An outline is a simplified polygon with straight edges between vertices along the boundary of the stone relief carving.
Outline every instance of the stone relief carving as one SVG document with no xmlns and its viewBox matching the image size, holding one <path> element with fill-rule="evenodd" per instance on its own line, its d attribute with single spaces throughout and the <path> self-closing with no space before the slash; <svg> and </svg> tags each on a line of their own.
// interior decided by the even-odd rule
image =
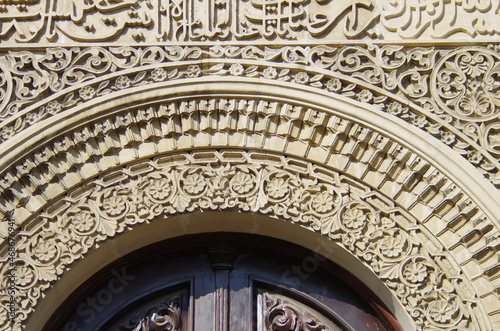
<svg viewBox="0 0 500 331">
<path fill-rule="evenodd" d="M 499 87 L 498 49 L 494 47 L 467 47 L 456 49 L 406 48 L 399 46 L 346 46 L 342 47 L 320 46 L 287 46 L 278 48 L 250 46 L 217 46 L 207 47 L 153 46 L 142 48 L 126 47 L 52 48 L 40 53 L 28 51 L 8 52 L 0 63 L 0 143 L 42 120 L 91 99 L 133 87 L 204 76 L 227 76 L 266 79 L 289 82 L 349 97 L 358 101 L 376 105 L 383 111 L 400 118 L 440 140 L 465 158 L 496 186 L 500 188 L 500 127 L 498 123 Z M 211 58 L 202 66 L 191 61 Z"/>
<path fill-rule="evenodd" d="M 309 108 L 274 101 L 218 98 L 212 99 L 190 97 L 186 100 L 126 110 L 104 119 L 81 126 L 74 132 L 58 137 L 26 156 L 1 176 L 0 214 L 15 219 L 17 224 L 29 224 L 31 216 L 44 206 L 54 206 L 53 201 L 67 190 L 116 166 L 161 153 L 207 146 L 247 146 L 250 142 L 254 148 L 277 150 L 277 146 L 283 146 L 279 153 L 292 154 L 307 159 L 312 155 L 322 154 L 321 162 L 349 176 L 368 183 L 397 203 L 404 205 L 410 213 L 415 213 L 422 224 L 433 231 L 433 239 L 447 247 L 469 278 L 483 290 L 481 300 L 497 300 L 493 289 L 483 282 L 496 277 L 498 230 L 469 196 L 430 164 L 388 138 L 355 123 Z M 286 193 L 285 178 L 278 178 L 265 190 L 270 198 L 280 200 Z M 188 193 L 198 193 L 204 189 L 191 183 L 201 179 L 201 174 L 186 179 L 183 183 Z M 350 220 L 357 212 L 346 212 L 341 226 L 353 230 L 360 227 L 359 221 Z M 320 198 L 329 199 L 326 195 L 319 196 L 308 204 L 325 213 L 332 212 L 331 206 L 321 203 Z M 242 184 L 234 187 L 238 194 L 244 194 L 250 184 L 241 179 Z M 265 154 L 268 162 L 287 163 L 286 159 Z M 297 163 L 293 166 L 305 174 L 309 171 L 306 166 Z M 0 233 L 6 236 L 8 222 L 1 222 Z M 168 178 L 161 176 L 155 182 L 159 188 Z M 325 223 L 323 231 L 330 232 L 334 223 Z M 113 209 L 109 213 L 119 213 L 118 207 L 112 207 L 111 201 L 106 203 Z M 161 193 L 149 193 L 156 199 L 163 199 Z M 359 238 L 355 236 L 349 239 L 352 245 Z M 480 237 L 486 244 L 476 246 Z M 329 182 L 333 173 L 324 178 Z M 149 154 L 137 147 L 142 145 Z M 363 210 L 369 210 L 363 205 L 358 206 Z M 429 242 L 430 238 L 424 237 L 423 242 Z M 276 125 L 269 125 L 271 118 Z"/>
<path fill-rule="evenodd" d="M 0 7 L 0 43 L 24 42 L 61 43 L 91 43 L 104 41 L 137 43 L 144 42 L 232 41 L 258 39 L 278 41 L 297 40 L 344 40 L 353 38 L 385 41 L 417 38 L 438 39 L 462 38 L 472 36 L 478 39 L 500 34 L 498 19 L 499 0 L 461 1 L 450 1 L 440 0 L 432 1 L 418 0 L 414 1 L 332 0 L 276 0 L 272 1 L 254 0 L 211 0 L 207 1 L 189 0 L 136 0 L 94 1 L 22 0 L 1 2 Z"/>
<path fill-rule="evenodd" d="M 46 289 L 76 261 L 95 249 L 104 241 L 132 229 L 136 225 L 150 222 L 184 212 L 211 210 L 251 211 L 286 220 L 322 234 L 347 249 L 378 275 L 401 301 L 419 329 L 479 329 L 477 318 L 482 314 L 469 281 L 456 269 L 453 256 L 439 243 L 434 241 L 432 245 L 421 245 L 423 239 L 432 237 L 432 233 L 410 215 L 380 194 L 363 184 L 327 168 L 290 157 L 265 153 L 231 150 L 209 151 L 160 156 L 153 160 L 145 160 L 106 173 L 67 193 L 30 221 L 31 225 L 20 230 L 17 238 L 16 279 L 16 295 L 19 301 L 17 321 L 24 321 L 33 310 Z M 1 297 L 0 316 L 6 316 L 6 297 Z M 4 290 L 9 269 L 5 264 L 1 270 Z M 6 318 L 2 318 L 2 331 L 12 327 Z"/>
</svg>

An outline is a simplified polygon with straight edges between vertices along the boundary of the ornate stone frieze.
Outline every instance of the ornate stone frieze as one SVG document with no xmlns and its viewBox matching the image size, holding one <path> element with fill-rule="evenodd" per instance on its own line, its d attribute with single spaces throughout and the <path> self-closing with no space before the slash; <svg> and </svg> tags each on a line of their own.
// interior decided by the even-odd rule
<svg viewBox="0 0 500 331">
<path fill-rule="evenodd" d="M 127 43 L 234 41 L 256 40 L 285 42 L 292 40 L 306 41 L 359 39 L 381 41 L 398 41 L 416 38 L 442 40 L 461 40 L 472 37 L 478 40 L 490 39 L 492 35 L 500 35 L 500 24 L 498 20 L 499 0 L 464 1 L 426 0 L 405 1 L 375 0 L 275 0 L 271 1 L 255 0 L 162 0 L 116 0 L 112 1 L 44 0 L 28 0 L 10 1 L 0 2 L 0 43 L 87 43 L 104 42 Z"/>
<path fill-rule="evenodd" d="M 139 159 L 173 151 L 210 146 L 246 146 L 258 149 L 273 150 L 307 159 L 317 155 L 321 156 L 317 161 L 376 188 L 416 217 L 452 252 L 468 277 L 474 278 L 485 298 L 496 298 L 492 286 L 483 286 L 484 279 L 495 280 L 499 271 L 494 267 L 497 263 L 498 227 L 481 210 L 470 196 L 429 163 L 395 142 L 360 125 L 327 113 L 277 101 L 196 97 L 191 96 L 185 100 L 124 110 L 112 116 L 83 125 L 71 132 L 57 137 L 26 156 L 0 177 L 1 192 L 0 213 L 16 220 L 16 224 L 23 225 L 66 191 L 117 166 L 133 162 Z M 277 188 L 269 191 L 271 195 L 282 195 L 280 179 L 276 179 Z M 176 206 L 179 212 L 189 211 L 182 198 Z M 8 222 L 1 222 L 0 233 L 6 238 Z M 335 224 L 325 223 L 323 229 L 327 234 Z M 295 164 L 305 173 L 308 167 Z M 478 237 L 486 242 L 477 247 Z M 183 186 L 190 188 L 189 179 Z M 205 176 L 198 173 L 191 178 Z M 351 238 L 353 245 L 359 238 Z M 276 162 L 286 162 L 277 157 Z"/>
<path fill-rule="evenodd" d="M 455 257 L 426 227 L 409 213 L 363 183 L 322 166 L 299 159 L 266 152 L 249 152 L 234 150 L 210 150 L 188 153 L 176 153 L 138 162 L 109 171 L 53 200 L 50 206 L 31 218 L 29 223 L 20 230 L 17 237 L 16 278 L 16 294 L 19 304 L 16 319 L 23 322 L 33 310 L 45 291 L 75 262 L 94 250 L 106 240 L 131 230 L 137 225 L 167 218 L 178 213 L 211 210 L 223 211 L 256 212 L 297 224 L 328 237 L 356 256 L 379 277 L 403 304 L 419 330 L 461 330 L 487 328 L 480 319 L 483 313 L 481 301 L 474 293 L 473 285 L 457 266 Z M 1 296 L 0 316 L 5 317 L 8 297 Z M 10 270 L 5 264 L 1 269 L 3 290 Z M 2 330 L 12 328 L 6 318 L 2 318 Z M 426 240 L 432 240 L 432 244 L 422 245 Z"/>
<path fill-rule="evenodd" d="M 465 158 L 496 186 L 500 186 L 500 127 L 498 123 L 499 83 L 498 50 L 496 46 L 433 49 L 435 48 L 405 48 L 401 46 L 346 46 L 342 47 L 322 46 L 286 46 L 277 48 L 250 46 L 217 46 L 207 47 L 154 46 L 142 48 L 126 47 L 50 48 L 43 52 L 22 51 L 5 54 L 0 63 L 0 144 L 29 127 L 47 118 L 98 97 L 106 98 L 127 89 L 205 76 L 226 76 L 235 79 L 264 79 L 291 83 L 345 96 L 364 103 L 374 104 L 382 111 L 397 117 L 435 137 Z"/>
</svg>

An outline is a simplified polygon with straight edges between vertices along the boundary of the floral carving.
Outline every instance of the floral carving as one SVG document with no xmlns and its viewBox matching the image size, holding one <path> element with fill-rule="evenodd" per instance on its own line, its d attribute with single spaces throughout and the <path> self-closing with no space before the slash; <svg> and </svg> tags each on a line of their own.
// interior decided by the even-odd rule
<svg viewBox="0 0 500 331">
<path fill-rule="evenodd" d="M 427 267 L 421 262 L 415 262 L 413 261 L 404 266 L 403 275 L 405 279 L 409 282 L 414 284 L 422 282 L 428 275 Z"/>
<path fill-rule="evenodd" d="M 439 301 L 431 303 L 428 313 L 430 317 L 435 323 L 442 324 L 447 324 L 457 315 L 459 310 L 457 306 L 452 302 L 447 301 L 443 300 L 439 300 Z"/>
<path fill-rule="evenodd" d="M 312 198 L 312 207 L 317 213 L 322 214 L 331 212 L 336 206 L 335 196 L 326 192 L 316 193 Z"/>
<path fill-rule="evenodd" d="M 498 80 L 500 73 L 497 64 L 500 59 L 500 57 L 497 53 L 482 49 L 474 48 L 470 50 L 460 50 L 450 53 L 439 62 L 433 76 L 437 88 L 435 94 L 436 100 L 441 107 L 450 114 L 463 120 L 484 121 L 497 117 L 500 104 L 500 84 Z"/>
<path fill-rule="evenodd" d="M 157 163 L 151 160 L 143 161 L 136 172 L 133 168 L 113 171 L 105 178 L 120 178 L 120 184 L 107 184 L 100 180 L 87 184 L 88 188 L 83 194 L 77 190 L 69 194 L 54 214 L 44 214 L 39 221 L 45 227 L 34 233 L 22 232 L 22 240 L 17 244 L 18 253 L 19 297 L 28 313 L 36 304 L 37 298 L 27 294 L 34 289 L 42 292 L 70 267 L 72 263 L 97 247 L 101 242 L 135 226 L 181 212 L 203 210 L 232 210 L 261 212 L 272 217 L 279 217 L 324 234 L 353 253 L 375 272 L 400 299 L 419 327 L 436 327 L 445 329 L 454 326 L 466 327 L 471 325 L 467 305 L 458 299 L 456 286 L 466 286 L 454 275 L 452 280 L 439 267 L 446 255 L 443 251 L 436 262 L 434 257 L 422 250 L 419 238 L 403 228 L 401 224 L 417 224 L 403 216 L 394 206 L 385 206 L 385 200 L 374 195 L 369 188 L 359 183 L 352 187 L 352 180 L 341 177 L 331 184 L 320 178 L 332 170 L 320 169 L 318 177 L 314 171 L 306 175 L 286 166 L 289 158 L 283 158 L 279 166 L 256 162 L 245 151 L 237 158 L 225 160 L 220 153 L 213 150 L 214 158 L 207 164 L 203 158 L 187 156 L 183 162 Z M 148 316 L 146 323 L 155 323 L 166 319 L 155 319 L 159 314 Z M 2 274 L 8 273 L 10 269 L 3 267 Z M 273 316 L 270 323 L 279 323 Z M 337 178 L 332 172 L 328 178 Z M 452 302 L 451 307 L 443 302 Z"/>
<path fill-rule="evenodd" d="M 118 89 L 124 89 L 130 87 L 131 83 L 131 80 L 126 76 L 119 76 L 115 81 L 115 87 Z"/>
<path fill-rule="evenodd" d="M 266 191 L 269 196 L 274 199 L 280 199 L 286 196 L 289 191 L 289 183 L 287 183 L 285 179 L 281 177 L 275 177 L 270 181 L 266 187 Z"/>
<path fill-rule="evenodd" d="M 395 258 L 399 257 L 403 254 L 403 250 L 405 246 L 405 241 L 400 235 L 396 235 L 395 237 L 390 236 L 385 238 L 380 242 L 379 249 L 382 255 L 388 258 Z"/>
<path fill-rule="evenodd" d="M 238 172 L 233 178 L 231 182 L 232 183 L 232 187 L 235 192 L 241 194 L 245 194 L 249 192 L 254 187 L 255 183 L 255 179 L 251 174 L 243 172 Z"/>
<path fill-rule="evenodd" d="M 203 176 L 201 174 L 197 173 L 192 173 L 188 175 L 187 175 L 183 181 L 183 188 L 187 193 L 196 195 L 204 190 L 206 186 L 206 183 Z"/>
<path fill-rule="evenodd" d="M 75 213 L 71 218 L 71 222 L 75 230 L 81 233 L 85 233 L 94 228 L 95 224 L 95 219 L 94 217 L 89 211 L 85 210 L 79 210 L 81 211 Z"/>
<path fill-rule="evenodd" d="M 186 77 L 190 78 L 194 78 L 200 76 L 201 74 L 201 70 L 199 66 L 197 65 L 189 65 L 187 68 L 186 73 Z"/>
<path fill-rule="evenodd" d="M 151 73 L 151 79 L 156 82 L 160 82 L 166 80 L 167 78 L 167 72 L 162 68 L 155 68 Z"/>
<path fill-rule="evenodd" d="M 41 241 L 33 248 L 33 252 L 37 259 L 42 262 L 47 262 L 51 260 L 56 256 L 57 252 L 55 241 L 51 240 L 47 240 L 45 241 Z"/>
<path fill-rule="evenodd" d="M 93 98 L 95 96 L 96 92 L 94 88 L 90 86 L 85 86 L 79 90 L 79 95 L 82 100 L 89 100 Z"/>
<path fill-rule="evenodd" d="M 126 202 L 124 198 L 120 196 L 116 195 L 112 195 L 104 200 L 103 205 L 103 209 L 107 215 L 112 216 L 120 215 L 121 214 L 125 211 L 126 207 Z"/>
<path fill-rule="evenodd" d="M 30 285 L 34 283 L 36 277 L 33 268 L 30 267 L 26 265 L 22 265 L 16 267 L 13 272 L 14 274 L 14 278 L 17 285 L 22 288 L 26 288 Z"/>
<path fill-rule="evenodd" d="M 146 191 L 149 196 L 156 200 L 164 200 L 169 196 L 171 192 L 170 185 L 169 181 L 165 178 L 152 178 L 150 184 L 146 187 Z"/>
</svg>

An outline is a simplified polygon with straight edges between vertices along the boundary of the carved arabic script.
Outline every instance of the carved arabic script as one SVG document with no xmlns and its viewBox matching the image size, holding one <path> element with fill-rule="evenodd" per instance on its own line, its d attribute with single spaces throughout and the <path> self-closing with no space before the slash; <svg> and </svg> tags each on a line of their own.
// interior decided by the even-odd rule
<svg viewBox="0 0 500 331">
<path fill-rule="evenodd" d="M 325 38 L 330 40 L 361 39 L 387 40 L 410 39 L 418 37 L 441 39 L 456 36 L 460 38 L 467 36 L 490 38 L 500 33 L 500 0 L 470 0 L 466 1 L 432 0 L 380 0 L 205 0 L 49 0 L 0 0 L 0 43 L 15 42 L 73 43 L 78 42 L 141 42 L 230 41 L 254 39 L 274 40 L 314 40 L 318 38 Z"/>
</svg>

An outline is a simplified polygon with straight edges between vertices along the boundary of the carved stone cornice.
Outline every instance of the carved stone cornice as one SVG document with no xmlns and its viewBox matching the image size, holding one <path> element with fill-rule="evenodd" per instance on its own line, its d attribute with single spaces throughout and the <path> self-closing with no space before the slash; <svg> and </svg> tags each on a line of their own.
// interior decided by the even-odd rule
<svg viewBox="0 0 500 331">
<path fill-rule="evenodd" d="M 68 44 L 110 43 L 119 44 L 167 42 L 231 42 L 252 40 L 257 41 L 285 43 L 295 40 L 308 43 L 331 41 L 359 40 L 391 43 L 410 40 L 414 43 L 435 40 L 442 42 L 470 40 L 473 36 L 475 41 L 488 41 L 500 34 L 500 24 L 498 20 L 498 0 L 465 1 L 425 0 L 405 1 L 375 0 L 276 0 L 272 1 L 254 0 L 210 0 L 206 1 L 184 0 L 136 0 L 102 1 L 22 0 L 14 1 L 7 0 L 0 3 L 0 45 L 9 43 Z"/>
<path fill-rule="evenodd" d="M 30 218 L 29 223 L 19 231 L 16 264 L 17 297 L 19 301 L 18 321 L 24 321 L 35 308 L 43 293 L 75 262 L 96 249 L 101 243 L 141 224 L 157 221 L 179 213 L 208 210 L 254 212 L 286 220 L 326 236 L 353 254 L 378 276 L 401 302 L 419 329 L 490 329 L 482 316 L 486 315 L 474 281 L 461 272 L 453 246 L 432 232 L 432 228 L 418 220 L 410 209 L 405 210 L 365 184 L 328 168 L 299 159 L 268 152 L 251 152 L 223 149 L 159 155 L 154 159 L 138 161 L 124 167 L 117 167 L 54 199 L 43 211 Z M 1 270 L 2 276 L 11 271 L 5 264 Z M 4 321 L 2 329 L 13 327 Z M 5 316 L 5 303 L 0 316 Z M 421 245 L 429 240 L 433 245 Z M 2 298 L 2 304 L 9 298 Z"/>
<path fill-rule="evenodd" d="M 105 99 L 113 95 L 140 86 L 166 84 L 170 82 L 206 76 L 224 76 L 239 79 L 260 80 L 264 79 L 290 83 L 348 97 L 360 102 L 376 105 L 381 111 L 397 117 L 424 131 L 450 147 L 450 152 L 459 153 L 496 186 L 500 187 L 500 128 L 498 107 L 500 103 L 498 82 L 500 70 L 497 64 L 500 59 L 497 46 L 452 48 L 416 48 L 397 46 L 336 46 L 310 46 L 261 47 L 253 46 L 222 46 L 200 47 L 196 46 L 132 47 L 49 48 L 44 51 L 18 51 L 5 54 L 0 64 L 0 144 L 45 119 L 98 97 Z"/>
</svg>

